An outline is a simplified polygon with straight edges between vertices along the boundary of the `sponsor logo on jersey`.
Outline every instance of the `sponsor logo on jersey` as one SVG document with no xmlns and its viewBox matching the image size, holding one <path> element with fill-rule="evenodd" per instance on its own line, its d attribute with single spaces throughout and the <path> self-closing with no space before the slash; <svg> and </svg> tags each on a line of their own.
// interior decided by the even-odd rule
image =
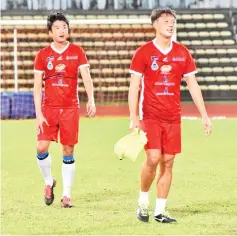
<svg viewBox="0 0 237 236">
<path fill-rule="evenodd" d="M 172 68 L 170 65 L 163 65 L 161 68 L 161 72 L 166 73 L 166 74 L 170 72 Z"/>
<path fill-rule="evenodd" d="M 56 72 L 64 72 L 66 67 L 66 65 L 64 64 L 58 64 L 55 68 Z"/>
<path fill-rule="evenodd" d="M 62 60 L 62 56 L 63 55 L 59 56 L 57 60 Z"/>
<path fill-rule="evenodd" d="M 78 56 L 68 56 L 67 55 L 66 60 L 74 60 L 78 59 Z"/>
<path fill-rule="evenodd" d="M 151 65 L 151 69 L 154 71 L 158 70 L 159 67 L 156 61 L 157 60 L 153 60 Z"/>
<path fill-rule="evenodd" d="M 158 57 L 156 56 L 151 56 L 151 60 L 154 61 L 154 60 L 158 60 Z"/>
<path fill-rule="evenodd" d="M 49 56 L 49 58 L 48 56 L 46 60 L 49 61 L 53 61 L 54 60 L 54 56 Z"/>
<path fill-rule="evenodd" d="M 185 58 L 181 57 L 173 57 L 172 61 L 185 61 Z"/>
<path fill-rule="evenodd" d="M 69 87 L 69 85 L 68 84 L 64 84 L 62 79 L 59 79 L 57 83 L 52 83 L 52 86 L 61 87 Z"/>
<path fill-rule="evenodd" d="M 173 82 L 169 82 L 166 76 L 165 75 L 162 79 L 162 82 L 155 82 L 155 84 L 153 85 L 160 86 L 175 86 L 175 83 Z"/>
<path fill-rule="evenodd" d="M 170 93 L 168 89 L 168 87 L 165 87 L 163 92 L 159 93 L 161 92 L 155 94 L 158 96 L 173 96 L 174 94 L 175 93 Z"/>
<path fill-rule="evenodd" d="M 49 61 L 47 65 L 47 69 L 50 70 L 54 69 L 53 68 L 53 66 L 52 61 Z"/>
</svg>

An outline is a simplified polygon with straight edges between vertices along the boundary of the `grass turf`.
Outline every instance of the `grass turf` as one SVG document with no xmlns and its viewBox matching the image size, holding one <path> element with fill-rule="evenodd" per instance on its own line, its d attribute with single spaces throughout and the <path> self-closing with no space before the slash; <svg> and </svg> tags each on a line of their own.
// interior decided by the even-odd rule
<svg viewBox="0 0 237 236">
<path fill-rule="evenodd" d="M 62 162 L 61 147 L 57 144 L 52 143 L 50 150 L 52 157 L 52 171 L 58 182 L 55 192 L 56 197 L 53 206 L 45 206 L 43 200 L 43 192 L 44 184 L 35 158 L 35 124 L 34 120 L 22 121 L 2 121 L 2 147 L 1 151 L 2 167 L 2 204 L 1 215 L 2 221 L 1 228 L 2 234 L 13 234 L 24 235 L 35 234 L 39 235 L 60 234 L 81 234 L 160 235 L 195 235 L 237 235 L 236 222 L 237 209 L 236 198 L 237 194 L 236 183 L 236 119 L 220 120 L 213 120 L 213 134 L 208 138 L 204 136 L 200 120 L 183 120 L 183 153 L 175 159 L 173 182 L 168 201 L 168 212 L 178 220 L 178 224 L 170 225 L 160 224 L 151 219 L 149 223 L 141 223 L 136 218 L 136 212 L 139 183 L 139 173 L 144 153 L 140 154 L 138 160 L 134 163 L 128 160 L 119 161 L 113 154 L 113 146 L 116 141 L 128 132 L 128 120 L 124 118 L 100 118 L 90 119 L 82 118 L 80 125 L 80 142 L 75 151 L 76 165 L 76 174 L 72 192 L 72 202 L 74 207 L 70 209 L 60 209 L 60 200 L 62 188 L 61 181 L 61 168 Z M 153 214 L 155 199 L 155 186 L 150 190 L 151 214 Z"/>
</svg>

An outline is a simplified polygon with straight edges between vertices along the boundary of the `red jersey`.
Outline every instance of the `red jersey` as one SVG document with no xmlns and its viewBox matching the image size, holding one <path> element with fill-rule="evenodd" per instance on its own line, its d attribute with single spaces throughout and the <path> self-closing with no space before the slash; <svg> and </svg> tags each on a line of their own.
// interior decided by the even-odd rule
<svg viewBox="0 0 237 236">
<path fill-rule="evenodd" d="M 187 48 L 179 43 L 173 42 L 167 52 L 163 52 L 159 47 L 154 40 L 153 40 L 138 48 L 133 57 L 130 68 L 130 72 L 142 76 L 141 90 L 140 94 L 139 111 L 140 119 L 150 119 L 161 120 L 169 122 L 180 122 L 181 117 L 180 98 L 180 85 L 182 77 L 197 73 L 195 64 L 193 59 Z"/>
<path fill-rule="evenodd" d="M 45 88 L 45 94 L 43 102 L 45 106 L 70 108 L 71 107 L 78 107 L 79 102 L 78 95 L 78 76 L 79 68 L 83 66 L 89 66 L 87 58 L 84 51 L 81 47 L 74 44 L 68 42 L 64 49 L 60 51 L 51 44 L 48 46 L 40 50 L 37 54 L 34 63 L 34 70 L 44 73 L 43 77 Z"/>
</svg>

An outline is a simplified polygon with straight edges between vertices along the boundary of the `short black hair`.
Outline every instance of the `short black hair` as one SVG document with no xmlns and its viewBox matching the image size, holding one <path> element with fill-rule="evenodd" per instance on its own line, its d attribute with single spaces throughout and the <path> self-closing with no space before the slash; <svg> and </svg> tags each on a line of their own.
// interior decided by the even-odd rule
<svg viewBox="0 0 237 236">
<path fill-rule="evenodd" d="M 154 9 L 151 14 L 150 19 L 151 17 L 151 22 L 153 25 L 154 21 L 155 21 L 163 14 L 168 14 L 172 15 L 176 20 L 176 12 L 173 10 L 169 8 L 160 8 L 162 9 L 157 8 L 159 9 Z"/>
<path fill-rule="evenodd" d="M 63 13 L 59 12 L 52 11 L 52 13 L 51 11 L 47 18 L 47 29 L 50 31 L 52 31 L 52 26 L 54 22 L 58 20 L 60 21 L 64 21 L 68 26 L 69 29 L 69 22 L 65 15 Z"/>
</svg>

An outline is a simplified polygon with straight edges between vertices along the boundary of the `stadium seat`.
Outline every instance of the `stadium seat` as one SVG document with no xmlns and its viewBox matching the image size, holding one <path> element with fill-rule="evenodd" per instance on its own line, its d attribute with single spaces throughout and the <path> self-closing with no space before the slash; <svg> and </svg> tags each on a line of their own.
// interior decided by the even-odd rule
<svg viewBox="0 0 237 236">
<path fill-rule="evenodd" d="M 192 15 L 190 14 L 182 14 L 181 19 L 186 20 L 191 20 L 192 19 Z"/>
<path fill-rule="evenodd" d="M 222 37 L 228 37 L 232 36 L 232 33 L 229 31 L 221 31 L 220 34 Z"/>
<path fill-rule="evenodd" d="M 197 20 L 202 20 L 203 19 L 203 15 L 201 14 L 193 14 L 192 17 L 192 19 Z"/>
<path fill-rule="evenodd" d="M 216 31 L 210 31 L 209 34 L 211 37 L 220 37 L 220 32 Z"/>
<path fill-rule="evenodd" d="M 215 19 L 221 20 L 225 18 L 224 14 L 214 14 L 213 17 Z"/>
<path fill-rule="evenodd" d="M 213 18 L 213 14 L 203 14 L 202 17 L 204 20 L 212 20 Z"/>
<path fill-rule="evenodd" d="M 218 58 L 209 58 L 209 63 L 215 65 L 215 64 L 219 64 L 220 63 L 220 59 Z"/>
<path fill-rule="evenodd" d="M 234 45 L 237 43 L 232 39 L 228 39 L 224 40 L 224 45 Z"/>
<path fill-rule="evenodd" d="M 217 85 L 208 85 L 208 90 L 219 90 L 219 86 Z"/>
<path fill-rule="evenodd" d="M 226 91 L 228 91 L 232 88 L 228 85 L 219 85 L 219 90 Z"/>
<path fill-rule="evenodd" d="M 228 26 L 229 25 L 225 22 L 218 22 L 216 25 L 216 27 L 221 28 L 227 28 Z"/>
<path fill-rule="evenodd" d="M 206 28 L 206 24 L 204 23 L 196 23 L 196 25 L 195 25 L 197 29 L 205 29 Z"/>
<path fill-rule="evenodd" d="M 233 90 L 237 90 L 237 85 L 230 85 L 230 89 Z"/>
<path fill-rule="evenodd" d="M 237 76 L 227 76 L 226 79 L 227 81 L 232 82 L 234 81 L 237 82 Z"/>
<path fill-rule="evenodd" d="M 217 27 L 216 23 L 212 22 L 208 23 L 206 23 L 206 27 L 212 29 Z"/>
<path fill-rule="evenodd" d="M 207 55 L 216 55 L 216 50 L 214 49 L 206 49 L 205 52 Z"/>
</svg>

